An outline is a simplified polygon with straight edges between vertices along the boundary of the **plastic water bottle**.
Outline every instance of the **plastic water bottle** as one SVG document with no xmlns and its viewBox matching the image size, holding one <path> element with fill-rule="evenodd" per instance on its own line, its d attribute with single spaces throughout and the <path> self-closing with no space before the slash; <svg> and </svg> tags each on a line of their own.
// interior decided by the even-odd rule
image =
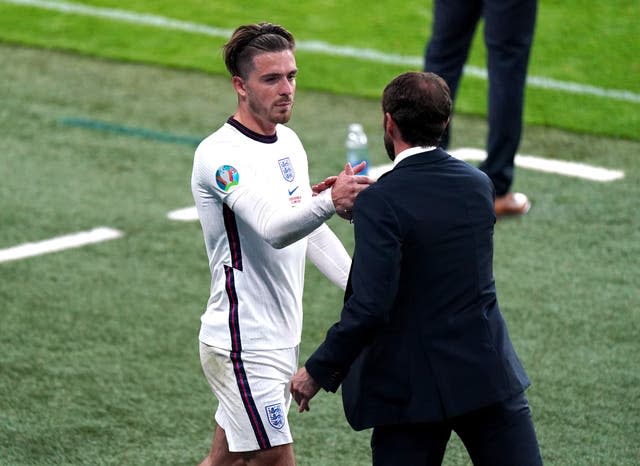
<svg viewBox="0 0 640 466">
<path fill-rule="evenodd" d="M 364 160 L 367 164 L 366 168 L 358 174 L 365 175 L 368 173 L 369 163 L 368 140 L 362 125 L 358 123 L 354 123 L 349 125 L 348 133 L 345 144 L 347 153 L 347 161 L 354 167 Z"/>
</svg>

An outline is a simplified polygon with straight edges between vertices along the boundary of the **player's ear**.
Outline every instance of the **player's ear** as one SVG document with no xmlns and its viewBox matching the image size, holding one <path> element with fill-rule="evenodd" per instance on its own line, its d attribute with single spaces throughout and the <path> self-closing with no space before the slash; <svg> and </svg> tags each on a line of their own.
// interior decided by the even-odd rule
<svg viewBox="0 0 640 466">
<path fill-rule="evenodd" d="M 243 78 L 237 75 L 236 75 L 232 77 L 232 84 L 235 90 L 239 95 L 244 96 L 246 95 L 246 90 L 245 83 Z"/>
<path fill-rule="evenodd" d="M 389 112 L 385 112 L 384 117 L 384 131 L 390 135 L 393 135 L 396 127 L 396 125 L 390 113 Z"/>
</svg>

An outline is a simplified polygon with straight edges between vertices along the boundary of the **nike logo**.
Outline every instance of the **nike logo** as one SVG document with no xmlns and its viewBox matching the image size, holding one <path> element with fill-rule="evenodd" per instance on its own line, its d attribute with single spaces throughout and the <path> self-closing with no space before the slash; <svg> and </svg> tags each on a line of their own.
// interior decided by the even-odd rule
<svg viewBox="0 0 640 466">
<path fill-rule="evenodd" d="M 291 196 L 299 187 L 300 186 L 296 186 L 294 189 L 290 190 L 288 190 L 289 195 Z"/>
</svg>

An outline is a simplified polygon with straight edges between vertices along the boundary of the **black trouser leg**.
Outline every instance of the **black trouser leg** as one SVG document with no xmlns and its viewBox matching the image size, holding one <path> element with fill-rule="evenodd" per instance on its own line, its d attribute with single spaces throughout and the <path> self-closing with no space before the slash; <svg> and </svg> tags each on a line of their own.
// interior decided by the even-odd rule
<svg viewBox="0 0 640 466">
<path fill-rule="evenodd" d="M 372 466 L 441 466 L 446 448 L 451 432 L 451 428 L 441 423 L 416 424 L 375 427 L 371 438 L 372 458 Z"/>
<path fill-rule="evenodd" d="M 454 430 L 462 440 L 475 466 L 542 466 L 542 460 L 529 406 L 524 394 L 520 394 L 511 399 L 473 412 L 460 417 L 452 421 Z"/>
<path fill-rule="evenodd" d="M 447 83 L 451 92 L 451 97 L 454 101 L 458 86 L 469 51 L 470 47 L 482 10 L 482 2 L 478 0 L 436 0 L 434 4 L 432 33 L 425 51 L 424 70 L 441 76 Z M 450 127 L 445 133 L 442 139 L 441 146 L 446 149 L 449 143 Z"/>
<path fill-rule="evenodd" d="M 485 0 L 484 17 L 484 36 L 488 59 L 488 77 L 489 81 L 487 159 L 479 166 L 493 181 L 498 196 L 510 191 L 514 176 L 514 160 L 521 138 L 525 88 L 528 62 L 534 34 L 537 0 Z"/>
</svg>

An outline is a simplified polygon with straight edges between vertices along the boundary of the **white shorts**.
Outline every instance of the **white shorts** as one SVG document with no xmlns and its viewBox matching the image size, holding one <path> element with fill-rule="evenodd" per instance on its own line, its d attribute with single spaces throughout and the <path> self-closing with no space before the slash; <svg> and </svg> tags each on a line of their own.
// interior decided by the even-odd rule
<svg viewBox="0 0 640 466">
<path fill-rule="evenodd" d="M 252 351 L 234 352 L 210 346 L 200 342 L 200 360 L 205 375 L 218 401 L 218 406 L 215 416 L 216 423 L 225 431 L 230 452 L 243 452 L 265 449 L 293 442 L 287 417 L 291 402 L 290 381 L 297 368 L 298 358 L 298 347 L 278 350 Z"/>
</svg>

